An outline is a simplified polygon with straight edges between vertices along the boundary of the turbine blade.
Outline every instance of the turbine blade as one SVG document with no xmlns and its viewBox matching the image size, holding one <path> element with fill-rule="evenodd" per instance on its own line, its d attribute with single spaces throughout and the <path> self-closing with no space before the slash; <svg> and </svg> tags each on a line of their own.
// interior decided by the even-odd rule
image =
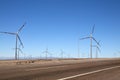
<svg viewBox="0 0 120 80">
<path fill-rule="evenodd" d="M 80 40 L 82 40 L 90 38 L 91 37 L 83 37 L 85 38 L 80 38 Z"/>
<path fill-rule="evenodd" d="M 98 45 L 100 46 L 96 39 L 93 37 L 92 38 L 97 44 Z"/>
<path fill-rule="evenodd" d="M 18 33 L 22 30 L 26 23 L 26 22 L 19 28 Z"/>
<path fill-rule="evenodd" d="M 101 47 L 100 43 L 100 39 L 98 43 L 99 45 Z"/>
<path fill-rule="evenodd" d="M 5 34 L 16 35 L 16 33 L 6 32 L 0 32 L 0 33 Z"/>
<path fill-rule="evenodd" d="M 23 52 L 19 47 L 18 49 L 22 54 Z"/>
<path fill-rule="evenodd" d="M 100 48 L 97 46 L 98 51 L 101 52 Z"/>
<path fill-rule="evenodd" d="M 91 46 L 94 47 L 96 47 L 99 52 L 101 52 L 100 48 L 96 45 Z"/>
<path fill-rule="evenodd" d="M 23 44 L 18 34 L 17 36 L 18 38 L 22 47 L 23 48 L 24 48 Z"/>
<path fill-rule="evenodd" d="M 93 34 L 94 33 L 95 23 L 92 28 L 92 30 L 91 34 Z"/>
</svg>

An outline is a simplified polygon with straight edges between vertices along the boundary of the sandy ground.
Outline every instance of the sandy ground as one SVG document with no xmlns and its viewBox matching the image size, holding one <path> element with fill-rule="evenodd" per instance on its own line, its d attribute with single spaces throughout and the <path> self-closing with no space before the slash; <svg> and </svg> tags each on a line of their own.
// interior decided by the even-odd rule
<svg viewBox="0 0 120 80">
<path fill-rule="evenodd" d="M 99 61 L 112 60 L 116 60 L 116 58 L 101 58 L 97 59 L 55 59 L 41 60 L 0 60 L 0 66 L 5 66 L 10 65 L 8 66 L 21 65 L 28 65 L 29 64 L 34 65 L 32 64 L 37 65 L 37 64 L 40 65 L 38 64 L 45 65 L 49 65 L 62 64 L 68 64 L 77 63 L 81 63 L 93 61 Z"/>
<path fill-rule="evenodd" d="M 72 76 L 73 75 L 87 72 L 96 70 L 104 68 L 109 67 L 120 65 L 120 59 L 61 59 L 63 60 L 59 59 L 55 59 L 51 60 L 17 60 L 19 61 L 14 60 L 6 61 L 8 60 L 4 61 L 0 61 L 0 80 L 54 80 L 68 76 Z"/>
</svg>

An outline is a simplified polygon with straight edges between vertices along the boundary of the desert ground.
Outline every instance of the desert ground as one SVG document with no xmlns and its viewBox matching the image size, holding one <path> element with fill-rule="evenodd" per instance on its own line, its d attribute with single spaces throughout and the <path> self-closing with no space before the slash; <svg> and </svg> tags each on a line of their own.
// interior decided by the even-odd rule
<svg viewBox="0 0 120 80">
<path fill-rule="evenodd" d="M 120 78 L 120 60 L 118 57 L 117 59 L 111 58 L 103 58 L 99 59 L 55 59 L 41 60 L 43 59 L 37 60 L 4 60 L 0 61 L 0 80 L 119 80 Z"/>
</svg>

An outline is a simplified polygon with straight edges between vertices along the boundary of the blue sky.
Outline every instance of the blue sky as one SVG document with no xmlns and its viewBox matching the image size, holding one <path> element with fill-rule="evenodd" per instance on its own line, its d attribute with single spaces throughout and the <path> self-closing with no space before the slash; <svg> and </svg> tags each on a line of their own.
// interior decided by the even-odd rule
<svg viewBox="0 0 120 80">
<path fill-rule="evenodd" d="M 0 31 L 16 32 L 22 25 L 24 22 L 28 22 L 27 23 L 21 33 L 19 34 L 25 47 L 24 47 L 23 51 L 27 56 L 31 55 L 35 57 L 44 56 L 43 51 L 48 47 L 49 51 L 55 56 L 60 56 L 60 49 L 63 49 L 65 53 L 65 56 L 69 55 L 71 57 L 77 57 L 78 53 L 77 46 L 77 42 L 78 38 L 81 38 L 87 36 L 91 33 L 92 26 L 95 24 L 95 30 L 93 35 L 98 41 L 101 40 L 101 53 L 99 53 L 100 58 L 101 57 L 114 57 L 114 53 L 117 53 L 120 49 L 120 42 L 119 44 L 120 38 L 120 33 L 119 35 L 120 27 L 120 1 L 118 0 L 0 0 Z M 15 41 L 15 36 L 9 35 L 0 34 L 0 56 L 3 57 L 14 57 L 14 53 Z M 80 41 L 80 49 L 81 57 L 88 57 L 90 40 L 83 40 L 85 41 Z M 95 53 L 95 48 L 93 48 L 93 56 Z M 120 56 L 119 53 L 118 56 Z"/>
</svg>

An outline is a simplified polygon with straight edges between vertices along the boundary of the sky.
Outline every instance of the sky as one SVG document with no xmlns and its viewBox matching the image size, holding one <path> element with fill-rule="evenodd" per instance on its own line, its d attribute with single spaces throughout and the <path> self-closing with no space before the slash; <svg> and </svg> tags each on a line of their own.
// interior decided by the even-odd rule
<svg viewBox="0 0 120 80">
<path fill-rule="evenodd" d="M 99 57 L 112 58 L 110 57 L 120 56 L 119 52 L 120 50 L 120 33 L 119 35 L 120 27 L 120 0 L 0 0 L 0 31 L 15 32 L 26 22 L 25 26 L 19 34 L 20 37 L 24 45 L 24 47 L 22 50 L 24 54 L 29 57 L 31 56 L 34 57 L 43 57 L 46 55 L 43 53 L 47 47 L 50 53 L 51 53 L 53 57 L 60 57 L 61 50 L 65 51 L 64 52 L 64 57 L 78 57 L 78 39 L 81 38 L 89 36 L 91 32 L 93 26 L 95 23 L 95 27 L 93 35 L 96 40 L 98 41 L 100 40 L 101 49 L 101 53 L 99 53 Z M 15 40 L 15 36 L 12 35 L 0 34 L 0 58 L 5 57 L 14 57 Z M 89 50 L 90 40 L 88 39 L 84 40 L 80 40 L 79 43 L 80 57 L 85 58 L 89 57 L 90 50 L 89 52 Z M 96 48 L 93 48 L 93 57 L 95 57 L 95 53 Z M 96 44 L 93 40 L 93 45 L 97 45 Z M 20 56 L 24 56 L 21 53 Z"/>
</svg>

